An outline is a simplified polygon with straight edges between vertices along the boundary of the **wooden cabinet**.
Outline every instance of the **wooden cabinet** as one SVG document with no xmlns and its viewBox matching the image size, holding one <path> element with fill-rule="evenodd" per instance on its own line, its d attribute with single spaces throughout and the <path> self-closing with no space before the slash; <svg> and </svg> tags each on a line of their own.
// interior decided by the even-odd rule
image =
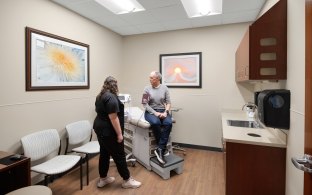
<svg viewBox="0 0 312 195">
<path fill-rule="evenodd" d="M 31 184 L 30 173 L 30 158 L 25 157 L 21 157 L 23 158 L 19 160 L 11 160 L 10 158 L 13 154 L 8 153 L 0 151 L 0 194 L 5 194 L 11 191 L 24 187 L 28 186 Z"/>
<path fill-rule="evenodd" d="M 274 6 L 259 18 L 249 27 L 242 40 L 235 54 L 236 78 L 236 82 L 255 80 L 283 80 L 287 79 L 287 0 L 279 0 Z"/>
<path fill-rule="evenodd" d="M 249 34 L 249 29 L 248 29 L 243 38 L 236 52 L 235 61 L 236 80 L 237 81 L 244 81 L 249 80 L 249 64 L 250 66 L 249 57 Z"/>
<path fill-rule="evenodd" d="M 286 148 L 273 147 L 227 142 L 226 143 L 226 195 L 284 195 L 285 193 L 286 158 Z"/>
</svg>

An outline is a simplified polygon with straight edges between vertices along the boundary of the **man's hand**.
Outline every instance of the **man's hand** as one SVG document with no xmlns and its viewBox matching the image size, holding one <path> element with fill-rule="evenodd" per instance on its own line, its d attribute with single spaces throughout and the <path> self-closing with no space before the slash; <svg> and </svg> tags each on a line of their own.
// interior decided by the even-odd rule
<svg viewBox="0 0 312 195">
<path fill-rule="evenodd" d="M 167 112 L 166 111 L 162 113 L 161 114 L 160 112 L 158 117 L 162 119 L 167 117 Z"/>
</svg>

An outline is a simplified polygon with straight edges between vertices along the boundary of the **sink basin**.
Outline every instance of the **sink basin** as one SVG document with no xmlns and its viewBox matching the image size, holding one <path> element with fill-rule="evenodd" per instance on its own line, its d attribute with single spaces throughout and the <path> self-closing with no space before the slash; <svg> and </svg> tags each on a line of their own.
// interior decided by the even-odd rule
<svg viewBox="0 0 312 195">
<path fill-rule="evenodd" d="M 261 126 L 258 122 L 254 121 L 250 121 L 234 120 L 227 120 L 227 124 L 230 126 L 240 127 L 255 128 L 263 128 L 262 125 Z"/>
<path fill-rule="evenodd" d="M 261 135 L 253 133 L 247 133 L 247 135 L 254 137 L 261 137 Z"/>
</svg>

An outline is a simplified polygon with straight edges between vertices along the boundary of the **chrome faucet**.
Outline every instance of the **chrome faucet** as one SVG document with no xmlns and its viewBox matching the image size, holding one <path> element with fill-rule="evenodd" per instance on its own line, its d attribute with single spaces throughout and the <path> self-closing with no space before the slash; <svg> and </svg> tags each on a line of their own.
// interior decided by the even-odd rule
<svg viewBox="0 0 312 195">
<path fill-rule="evenodd" d="M 247 102 L 247 103 L 243 105 L 242 110 L 246 109 L 244 108 L 247 107 L 253 110 L 254 112 L 257 108 L 257 105 L 251 102 Z"/>
<path fill-rule="evenodd" d="M 251 102 L 247 102 L 247 103 L 243 105 L 242 109 L 243 111 L 246 110 L 249 117 L 255 117 L 254 115 L 258 114 L 257 113 L 257 105 Z M 245 108 L 247 107 L 248 109 Z M 251 115 L 248 114 L 253 114 Z"/>
<path fill-rule="evenodd" d="M 242 110 L 245 110 L 246 106 L 247 107 L 253 111 L 254 112 L 254 116 L 253 116 L 255 123 L 256 124 L 254 124 L 256 128 L 258 128 L 264 126 L 261 122 L 259 118 L 258 112 L 258 108 L 257 105 L 251 102 L 247 102 L 247 103 L 243 105 Z M 248 113 L 251 110 L 247 110 Z"/>
</svg>

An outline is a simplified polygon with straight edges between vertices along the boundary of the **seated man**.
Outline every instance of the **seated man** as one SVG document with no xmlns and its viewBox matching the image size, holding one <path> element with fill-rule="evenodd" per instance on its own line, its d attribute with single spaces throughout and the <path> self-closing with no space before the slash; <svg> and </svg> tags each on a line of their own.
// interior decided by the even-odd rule
<svg viewBox="0 0 312 195">
<path fill-rule="evenodd" d="M 149 122 L 156 140 L 157 147 L 154 152 L 157 157 L 158 161 L 162 164 L 166 163 L 163 156 L 168 154 L 166 148 L 169 138 L 170 133 L 172 128 L 172 120 L 169 112 L 171 104 L 169 92 L 168 87 L 165 85 L 159 84 L 162 76 L 159 72 L 154 71 L 150 73 L 149 79 L 151 84 L 150 86 L 146 86 L 144 90 L 142 99 L 142 103 L 145 109 L 145 120 Z"/>
</svg>

